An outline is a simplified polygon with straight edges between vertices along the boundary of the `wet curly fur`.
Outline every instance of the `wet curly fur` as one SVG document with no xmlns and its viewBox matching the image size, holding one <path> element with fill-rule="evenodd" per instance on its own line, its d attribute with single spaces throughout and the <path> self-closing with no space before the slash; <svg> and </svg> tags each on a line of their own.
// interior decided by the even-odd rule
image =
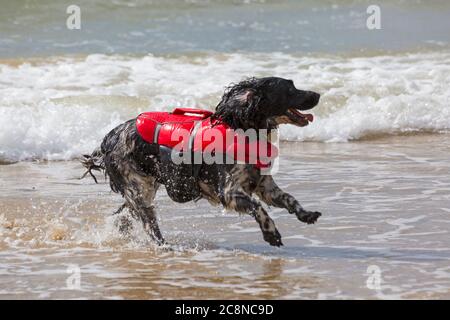
<svg viewBox="0 0 450 320">
<path fill-rule="evenodd" d="M 281 190 L 270 175 L 262 175 L 259 169 L 250 164 L 202 164 L 197 168 L 198 175 L 192 175 L 192 168 L 184 165 L 175 165 L 165 156 L 163 148 L 144 142 L 136 130 L 134 118 L 115 128 L 106 135 L 100 147 L 90 155 L 85 155 L 81 162 L 88 170 L 84 175 L 90 174 L 95 178 L 91 170 L 104 170 L 109 180 L 111 189 L 124 197 L 125 201 L 118 211 L 128 208 L 133 217 L 140 220 L 149 236 L 158 244 L 165 244 L 164 239 L 159 228 L 153 202 L 156 192 L 161 184 L 165 185 L 169 197 L 176 202 L 184 202 L 203 198 L 215 205 L 222 205 L 228 209 L 251 215 L 260 226 L 264 240 L 274 246 L 282 246 L 281 236 L 274 223 L 261 203 L 251 195 L 255 194 L 268 205 L 283 208 L 303 222 L 309 224 L 315 223 L 321 213 L 305 210 L 295 198 Z M 227 88 L 212 117 L 227 124 L 234 129 L 275 129 L 278 125 L 286 123 L 301 126 L 305 125 L 288 110 L 294 108 L 298 110 L 309 110 L 318 103 L 320 95 L 311 91 L 297 90 L 291 80 L 273 77 L 266 78 L 251 78 Z"/>
</svg>

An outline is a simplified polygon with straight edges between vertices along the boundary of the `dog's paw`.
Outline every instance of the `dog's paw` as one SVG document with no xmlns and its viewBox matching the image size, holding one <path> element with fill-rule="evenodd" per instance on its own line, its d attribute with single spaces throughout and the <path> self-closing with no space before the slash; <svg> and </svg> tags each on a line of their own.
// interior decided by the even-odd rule
<svg viewBox="0 0 450 320">
<path fill-rule="evenodd" d="M 158 247 L 161 251 L 166 252 L 174 252 L 175 250 L 171 245 L 166 242 L 162 243 L 164 244 L 158 244 Z"/>
<path fill-rule="evenodd" d="M 279 247 L 282 246 L 283 246 L 283 244 L 281 240 L 281 236 L 277 229 L 273 232 L 263 232 L 263 236 L 265 241 L 269 243 L 270 245 Z"/>
<path fill-rule="evenodd" d="M 302 211 L 298 213 L 296 213 L 297 218 L 301 221 L 308 224 L 314 224 L 318 219 L 321 215 L 321 213 L 316 211 Z"/>
</svg>

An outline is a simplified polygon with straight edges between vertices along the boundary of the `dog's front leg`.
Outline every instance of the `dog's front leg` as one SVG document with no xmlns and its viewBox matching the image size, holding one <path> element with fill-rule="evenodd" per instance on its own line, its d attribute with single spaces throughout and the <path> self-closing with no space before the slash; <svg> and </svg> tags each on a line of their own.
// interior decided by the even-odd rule
<svg viewBox="0 0 450 320">
<path fill-rule="evenodd" d="M 227 176 L 224 180 L 224 186 L 221 193 L 220 199 L 225 208 L 253 216 L 260 226 L 265 241 L 274 246 L 279 246 L 283 245 L 281 241 L 281 236 L 276 227 L 273 221 L 258 201 L 251 197 L 251 184 L 258 178 L 251 166 L 236 165 L 232 168 Z"/>
<path fill-rule="evenodd" d="M 225 193 L 223 202 L 224 206 L 228 209 L 234 210 L 241 213 L 245 213 L 253 216 L 258 223 L 262 231 L 264 240 L 273 246 L 279 246 L 283 245 L 281 240 L 281 236 L 276 227 L 273 221 L 258 201 L 253 199 L 242 190 L 230 190 L 229 192 Z"/>
<path fill-rule="evenodd" d="M 305 210 L 295 198 L 291 195 L 287 193 L 280 189 L 271 176 L 267 175 L 268 176 L 262 176 L 260 181 L 256 190 L 257 195 L 266 203 L 274 206 L 287 209 L 289 213 L 296 215 L 299 220 L 303 222 L 309 224 L 314 224 L 321 215 L 321 213 L 316 211 L 309 211 Z"/>
</svg>

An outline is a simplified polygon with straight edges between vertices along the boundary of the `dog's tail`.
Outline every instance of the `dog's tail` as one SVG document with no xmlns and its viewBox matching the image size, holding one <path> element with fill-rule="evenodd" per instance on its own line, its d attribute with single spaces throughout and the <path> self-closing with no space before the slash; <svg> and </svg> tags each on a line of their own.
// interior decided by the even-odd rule
<svg viewBox="0 0 450 320">
<path fill-rule="evenodd" d="M 92 155 L 83 155 L 83 157 L 84 158 L 80 159 L 81 164 L 88 170 L 79 178 L 82 179 L 85 177 L 89 174 L 94 179 L 95 183 L 98 183 L 96 176 L 93 174 L 92 170 L 99 171 L 101 172 L 105 170 L 104 159 L 104 155 L 100 147 L 94 150 L 91 154 Z"/>
</svg>

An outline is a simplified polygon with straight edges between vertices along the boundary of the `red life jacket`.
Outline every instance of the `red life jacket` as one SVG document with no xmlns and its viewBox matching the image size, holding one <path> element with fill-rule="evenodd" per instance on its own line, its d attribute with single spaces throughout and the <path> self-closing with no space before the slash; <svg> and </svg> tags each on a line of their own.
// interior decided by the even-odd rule
<svg viewBox="0 0 450 320">
<path fill-rule="evenodd" d="M 136 124 L 137 131 L 144 141 L 184 151 L 203 152 L 207 150 L 211 153 L 211 149 L 231 157 L 241 163 L 252 163 L 258 168 L 267 168 L 278 155 L 278 150 L 274 145 L 267 141 L 265 143 L 261 141 L 249 141 L 240 133 L 233 130 L 227 125 L 216 120 L 211 120 L 212 112 L 206 110 L 186 108 L 177 108 L 171 112 L 146 112 L 141 114 L 137 117 Z M 218 142 L 216 139 L 222 139 Z"/>
</svg>

